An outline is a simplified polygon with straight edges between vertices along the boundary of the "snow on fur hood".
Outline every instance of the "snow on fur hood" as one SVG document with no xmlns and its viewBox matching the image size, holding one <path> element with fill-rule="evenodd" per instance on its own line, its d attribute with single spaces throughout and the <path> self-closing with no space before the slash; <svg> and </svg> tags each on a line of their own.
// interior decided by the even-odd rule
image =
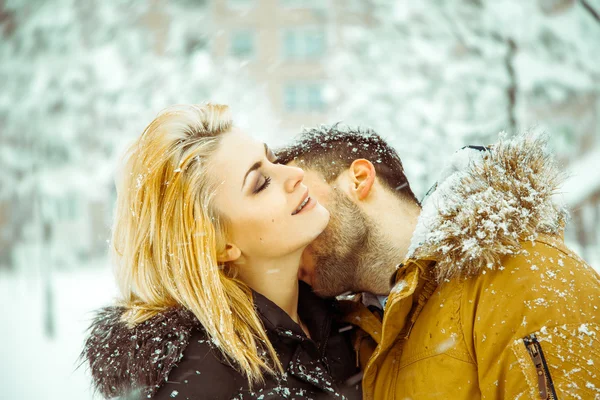
<svg viewBox="0 0 600 400">
<path fill-rule="evenodd" d="M 192 312 L 179 308 L 172 308 L 132 328 L 128 327 L 121 319 L 125 309 L 121 307 L 112 306 L 101 309 L 96 315 L 91 325 L 91 329 L 80 358 L 89 365 L 95 388 L 105 397 L 126 396 L 137 390 L 142 390 L 143 397 L 151 397 L 166 379 L 174 366 L 179 362 L 195 328 L 200 326 Z"/>
<path fill-rule="evenodd" d="M 564 179 L 547 147 L 547 136 L 527 133 L 510 138 L 501 133 L 499 142 L 482 151 L 466 148 L 456 153 L 447 167 L 443 170 L 434 192 L 423 202 L 422 209 L 411 243 L 408 254 L 409 259 L 436 260 L 435 275 L 439 282 L 480 274 L 485 269 L 499 268 L 503 257 L 520 252 L 522 241 L 535 240 L 538 234 L 559 234 L 564 227 L 567 214 L 563 206 L 557 204 L 553 197 Z"/>
</svg>

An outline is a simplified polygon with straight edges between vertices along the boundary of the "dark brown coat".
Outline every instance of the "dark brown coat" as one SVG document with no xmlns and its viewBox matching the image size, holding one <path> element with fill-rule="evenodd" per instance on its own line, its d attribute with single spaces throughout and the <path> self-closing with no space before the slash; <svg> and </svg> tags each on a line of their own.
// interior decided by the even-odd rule
<svg viewBox="0 0 600 400">
<path fill-rule="evenodd" d="M 306 284 L 301 283 L 299 314 L 311 333 L 311 341 L 285 312 L 259 293 L 254 293 L 255 306 L 284 367 L 284 376 L 266 376 L 265 384 L 250 391 L 245 377 L 224 359 L 191 312 L 181 309 L 169 310 L 129 330 L 120 320 L 123 308 L 111 307 L 101 310 L 94 321 L 82 355 L 89 364 L 96 389 L 107 398 L 122 396 L 126 398 L 185 399 L 217 399 L 342 398 L 361 398 L 360 385 L 347 386 L 345 382 L 358 373 L 355 356 L 349 338 L 349 333 L 337 321 L 339 311 L 335 302 L 317 298 Z"/>
</svg>

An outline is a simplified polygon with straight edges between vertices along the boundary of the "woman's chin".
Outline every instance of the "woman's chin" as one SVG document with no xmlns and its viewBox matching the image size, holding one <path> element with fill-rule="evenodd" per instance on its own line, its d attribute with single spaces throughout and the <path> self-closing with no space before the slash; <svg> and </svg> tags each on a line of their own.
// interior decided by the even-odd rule
<svg viewBox="0 0 600 400">
<path fill-rule="evenodd" d="M 319 231 L 315 238 L 326 228 L 329 222 L 330 218 L 330 214 L 328 210 L 319 203 L 317 203 L 317 204 L 313 211 L 315 215 L 314 217 L 315 219 L 319 219 L 321 222 L 319 227 Z"/>
</svg>

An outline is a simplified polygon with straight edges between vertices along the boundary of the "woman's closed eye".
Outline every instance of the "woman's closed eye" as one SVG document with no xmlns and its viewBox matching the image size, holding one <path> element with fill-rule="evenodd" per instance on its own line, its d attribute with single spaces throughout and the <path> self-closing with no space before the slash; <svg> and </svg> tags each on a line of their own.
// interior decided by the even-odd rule
<svg viewBox="0 0 600 400">
<path fill-rule="evenodd" d="M 261 179 L 258 180 L 257 184 L 258 184 L 253 193 L 256 194 L 262 191 L 268 187 L 271 181 L 271 177 L 265 177 L 261 175 L 261 176 L 263 179 L 262 185 L 261 183 Z"/>
</svg>

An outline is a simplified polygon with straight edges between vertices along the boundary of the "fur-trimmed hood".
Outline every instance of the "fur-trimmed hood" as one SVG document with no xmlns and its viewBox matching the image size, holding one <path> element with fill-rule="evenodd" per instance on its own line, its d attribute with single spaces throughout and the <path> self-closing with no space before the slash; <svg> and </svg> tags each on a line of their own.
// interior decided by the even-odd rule
<svg viewBox="0 0 600 400">
<path fill-rule="evenodd" d="M 502 257 L 520 252 L 522 241 L 534 240 L 538 234 L 559 234 L 564 227 L 567 214 L 563 206 L 556 203 L 555 195 L 564 178 L 547 148 L 547 136 L 538 134 L 523 134 L 511 138 L 501 135 L 499 142 L 487 148 L 466 148 L 456 153 L 443 171 L 434 191 L 424 201 L 408 254 L 409 259 L 436 260 L 435 277 L 440 282 L 462 277 L 477 275 L 486 269 L 499 268 Z"/>
<path fill-rule="evenodd" d="M 126 396 L 137 390 L 142 390 L 144 397 L 151 397 L 166 379 L 173 368 L 181 359 L 194 329 L 201 327 L 192 312 L 179 308 L 173 308 L 163 312 L 133 328 L 130 328 L 120 319 L 126 309 L 114 306 L 101 309 L 94 318 L 81 357 L 83 361 L 88 363 L 95 388 L 105 397 Z"/>
</svg>

